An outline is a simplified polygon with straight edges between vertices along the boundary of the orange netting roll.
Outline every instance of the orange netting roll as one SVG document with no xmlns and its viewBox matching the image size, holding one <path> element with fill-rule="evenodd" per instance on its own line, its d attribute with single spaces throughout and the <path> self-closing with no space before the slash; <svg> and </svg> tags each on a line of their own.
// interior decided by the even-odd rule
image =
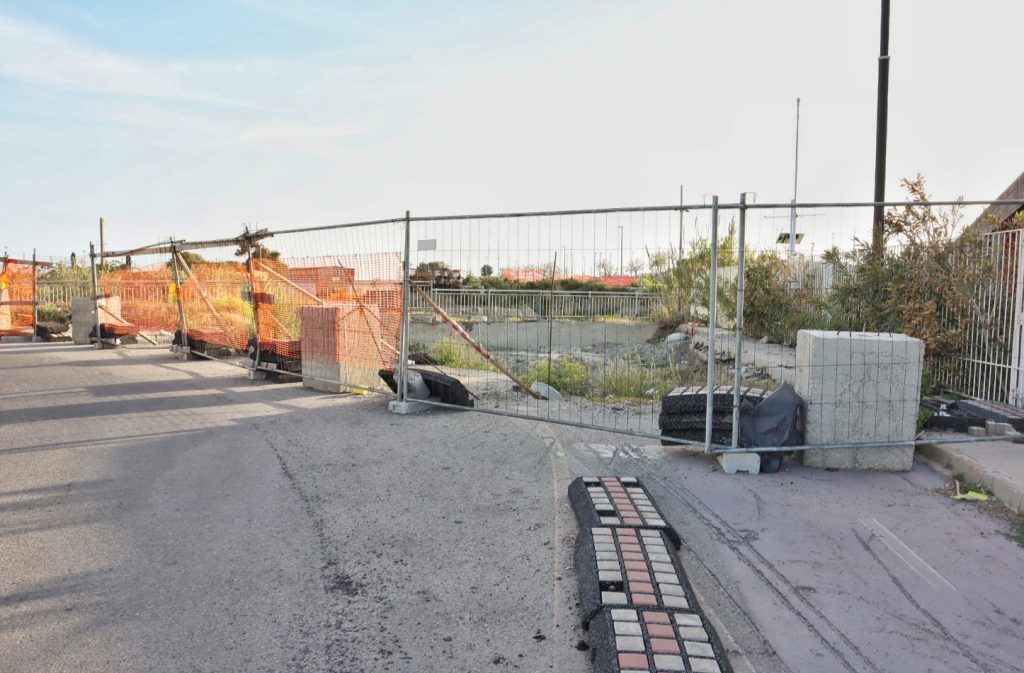
<svg viewBox="0 0 1024 673">
<path fill-rule="evenodd" d="M 32 336 L 34 328 L 34 311 L 35 299 L 33 282 L 34 274 L 32 265 L 5 259 L 0 271 L 0 336 Z"/>
</svg>

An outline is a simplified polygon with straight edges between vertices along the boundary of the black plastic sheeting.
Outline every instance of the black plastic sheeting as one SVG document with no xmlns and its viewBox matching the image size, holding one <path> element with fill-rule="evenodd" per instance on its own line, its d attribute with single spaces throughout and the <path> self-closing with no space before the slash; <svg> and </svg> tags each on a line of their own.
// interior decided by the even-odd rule
<svg viewBox="0 0 1024 673">
<path fill-rule="evenodd" d="M 740 410 L 740 425 L 739 442 L 741 447 L 772 447 L 799 446 L 804 443 L 804 424 L 805 414 L 803 401 L 788 383 L 784 383 L 781 387 L 756 404 L 746 401 L 742 403 Z"/>
<path fill-rule="evenodd" d="M 459 406 L 470 408 L 474 407 L 474 403 L 464 385 L 456 378 L 425 369 L 409 368 L 421 375 L 429 390 L 431 397 L 444 404 Z M 396 372 L 386 369 L 381 369 L 378 373 L 381 378 L 394 393 L 398 393 L 398 384 Z"/>
</svg>

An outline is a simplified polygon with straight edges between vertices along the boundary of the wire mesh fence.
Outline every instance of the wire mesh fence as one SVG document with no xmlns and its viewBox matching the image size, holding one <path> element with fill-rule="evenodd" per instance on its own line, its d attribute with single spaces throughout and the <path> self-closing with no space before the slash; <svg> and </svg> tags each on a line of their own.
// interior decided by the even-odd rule
<svg viewBox="0 0 1024 673">
<path fill-rule="evenodd" d="M 692 318 L 708 313 L 707 281 L 709 206 L 700 205 L 684 210 L 678 207 L 411 219 L 410 355 L 420 373 L 435 371 L 457 378 L 467 389 L 475 409 L 660 437 L 658 421 L 662 396 L 678 387 L 705 383 L 705 368 L 686 347 L 663 344 L 664 332 L 676 329 L 670 318 L 681 313 Z"/>
<path fill-rule="evenodd" d="M 21 260 L 2 256 L 0 260 L 0 336 L 33 336 L 35 323 L 34 309 L 37 266 L 32 260 Z"/>
<path fill-rule="evenodd" d="M 206 242 L 175 241 L 109 255 L 97 268 L 97 305 L 103 337 L 159 343 L 172 339 L 178 350 L 227 361 L 277 377 L 294 377 L 322 390 L 372 392 L 492 412 L 695 444 L 717 451 L 860 446 L 914 445 L 922 394 L 969 396 L 1021 405 L 1021 329 L 1024 275 L 1019 229 L 965 227 L 960 204 L 890 204 L 882 249 L 867 243 L 875 204 L 762 204 L 738 202 L 658 207 L 463 216 L 409 217 L 322 227 L 245 231 L 235 238 Z M 776 447 L 750 435 L 754 409 L 788 384 L 803 399 L 799 435 Z M 40 277 L 32 302 L 59 304 L 83 292 L 81 274 L 58 266 Z"/>
<path fill-rule="evenodd" d="M 719 262 L 738 262 L 743 280 L 725 280 L 726 301 L 720 300 L 714 339 L 717 383 L 773 390 L 788 382 L 801 397 L 805 408 L 803 445 L 816 447 L 910 445 L 927 422 L 928 412 L 921 412 L 922 395 L 945 396 L 950 403 L 961 394 L 1009 402 L 1017 401 L 1020 380 L 1020 261 L 1015 249 L 1020 230 L 983 234 L 965 226 L 960 205 L 906 204 L 886 210 L 883 245 L 875 248 L 870 240 L 873 204 L 835 204 L 827 207 L 751 206 L 738 208 L 743 223 L 739 248 L 719 244 Z M 751 441 L 742 423 L 731 423 L 728 432 L 716 432 L 715 443 L 736 446 Z"/>
</svg>

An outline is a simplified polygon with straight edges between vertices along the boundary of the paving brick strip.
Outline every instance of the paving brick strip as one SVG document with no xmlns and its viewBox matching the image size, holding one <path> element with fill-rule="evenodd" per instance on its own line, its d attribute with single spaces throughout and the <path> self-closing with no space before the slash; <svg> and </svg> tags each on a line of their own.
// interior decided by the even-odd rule
<svg viewBox="0 0 1024 673">
<path fill-rule="evenodd" d="M 569 487 L 570 500 L 581 528 L 577 541 L 575 560 L 580 589 L 581 621 L 588 630 L 595 673 L 630 673 L 636 671 L 682 671 L 688 673 L 732 673 L 716 633 L 701 613 L 698 603 L 675 552 L 679 547 L 679 537 L 667 522 L 640 481 L 631 477 L 576 478 Z"/>
<path fill-rule="evenodd" d="M 628 606 L 677 610 L 691 610 L 696 603 L 693 592 L 666 536 L 657 530 L 610 527 L 595 527 L 581 532 L 577 540 L 575 560 L 580 589 L 582 623 L 585 627 L 602 608 Z"/>
<path fill-rule="evenodd" d="M 678 533 L 670 526 L 644 486 L 638 479 L 631 477 L 604 477 L 600 478 L 582 477 L 571 482 L 567 493 L 581 530 L 604 526 L 616 526 L 639 529 L 643 528 L 663 531 L 676 549 L 681 545 Z"/>
<path fill-rule="evenodd" d="M 700 614 L 653 609 L 609 608 L 601 611 L 592 622 L 590 639 L 595 673 L 672 672 L 701 673 L 733 673 L 715 631 Z"/>
</svg>

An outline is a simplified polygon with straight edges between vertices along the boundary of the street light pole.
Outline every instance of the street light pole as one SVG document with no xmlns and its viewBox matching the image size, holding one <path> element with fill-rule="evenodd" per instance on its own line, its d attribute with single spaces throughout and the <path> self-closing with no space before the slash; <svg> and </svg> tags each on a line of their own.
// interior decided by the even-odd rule
<svg viewBox="0 0 1024 673">
<path fill-rule="evenodd" d="M 888 93 L 889 67 L 889 34 L 890 0 L 881 0 L 880 52 L 878 59 L 878 77 L 876 127 L 876 137 L 874 201 L 878 203 L 885 201 L 885 193 Z M 877 204 L 874 208 L 872 236 L 872 246 L 875 253 L 880 255 L 882 251 L 884 233 L 883 229 L 884 207 Z"/>
</svg>

